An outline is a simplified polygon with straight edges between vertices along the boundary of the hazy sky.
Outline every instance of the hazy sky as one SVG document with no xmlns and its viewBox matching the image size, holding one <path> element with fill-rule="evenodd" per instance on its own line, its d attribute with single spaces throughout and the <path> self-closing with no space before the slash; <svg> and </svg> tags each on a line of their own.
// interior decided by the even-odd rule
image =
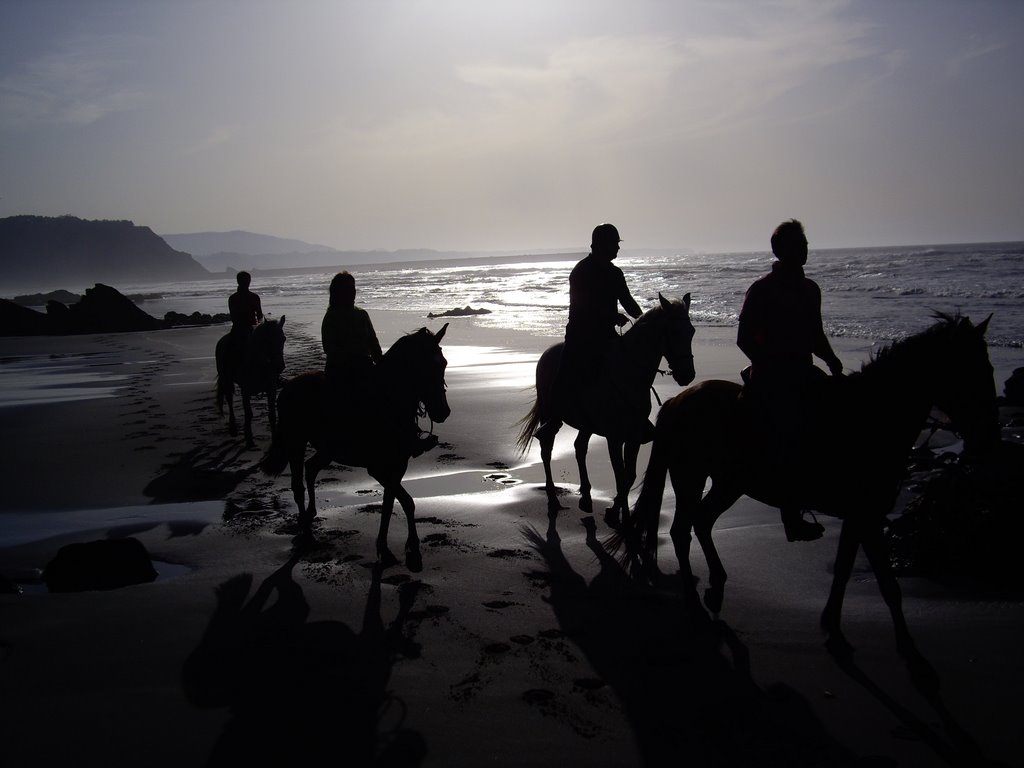
<svg viewBox="0 0 1024 768">
<path fill-rule="evenodd" d="M 786 217 L 802 218 L 813 247 L 1024 239 L 1024 3 L 1017 0 L 784 0 L 777 2 L 713 0 L 373 0 L 342 2 L 0 0 L 0 217 L 20 213 L 134 220 L 164 234 L 243 229 L 351 249 L 429 247 L 441 249 L 584 248 L 594 223 L 613 221 L 628 247 L 765 250 L 772 227 Z"/>
</svg>

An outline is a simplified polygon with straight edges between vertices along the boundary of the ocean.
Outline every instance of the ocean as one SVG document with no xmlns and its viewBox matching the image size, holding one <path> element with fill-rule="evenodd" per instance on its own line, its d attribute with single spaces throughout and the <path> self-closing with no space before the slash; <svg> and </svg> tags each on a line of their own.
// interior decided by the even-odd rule
<svg viewBox="0 0 1024 768">
<path fill-rule="evenodd" d="M 930 326 L 933 312 L 962 312 L 978 322 L 993 313 L 988 339 L 991 347 L 1024 349 L 1024 242 L 812 250 L 805 273 L 819 284 L 823 293 L 823 315 L 827 333 L 839 337 L 857 337 L 885 344 Z M 567 276 L 574 263 L 571 258 L 513 257 L 349 266 L 357 280 L 359 304 L 369 310 L 411 310 L 425 315 L 468 306 L 491 311 L 475 321 L 487 327 L 519 329 L 541 336 L 562 336 L 568 309 Z M 690 292 L 694 301 L 690 312 L 696 326 L 735 326 L 746 287 L 770 268 L 771 253 L 699 253 L 622 250 L 617 261 L 641 306 L 652 306 L 659 291 L 672 298 Z M 327 304 L 327 286 L 335 268 L 318 273 L 272 274 L 255 273 L 253 286 L 269 311 L 319 320 Z M 116 286 L 125 293 L 160 293 L 162 300 L 145 302 L 142 308 L 159 317 L 167 310 L 223 312 L 235 281 L 228 278 L 177 284 L 144 284 Z"/>
<path fill-rule="evenodd" d="M 829 336 L 861 339 L 874 348 L 922 330 L 932 324 L 934 312 L 961 313 L 978 322 L 993 314 L 987 338 L 997 374 L 1024 365 L 1024 242 L 812 250 L 805 272 L 823 289 L 823 319 Z M 469 306 L 490 311 L 473 319 L 479 326 L 523 331 L 547 339 L 562 336 L 568 312 L 568 276 L 577 256 L 527 256 L 350 266 L 358 287 L 357 303 L 368 310 L 405 310 L 425 315 Z M 701 327 L 735 327 L 745 291 L 752 281 L 768 271 L 772 258 L 769 252 L 705 253 L 622 250 L 617 261 L 640 305 L 654 307 L 659 291 L 671 299 L 692 293 L 691 315 L 699 335 Z M 254 273 L 253 289 L 261 295 L 265 311 L 308 323 L 315 334 L 327 303 L 327 287 L 336 267 L 319 271 Z M 117 285 L 123 293 L 160 295 L 139 305 L 152 315 L 162 318 L 165 312 L 226 312 L 226 298 L 235 288 L 234 279 L 227 277 L 193 282 Z"/>
</svg>

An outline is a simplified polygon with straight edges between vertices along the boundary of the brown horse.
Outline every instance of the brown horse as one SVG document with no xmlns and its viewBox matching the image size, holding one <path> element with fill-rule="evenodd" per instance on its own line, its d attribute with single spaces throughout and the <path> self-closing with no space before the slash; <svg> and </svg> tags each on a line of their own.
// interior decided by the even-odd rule
<svg viewBox="0 0 1024 768">
<path fill-rule="evenodd" d="M 688 292 L 681 301 L 670 301 L 659 295 L 659 306 L 645 313 L 621 338 L 621 357 L 623 365 L 618 383 L 625 398 L 634 401 L 646 400 L 645 418 L 650 411 L 649 393 L 663 357 L 668 360 L 673 378 L 681 387 L 689 384 L 695 377 L 691 342 L 695 332 L 689 317 L 691 298 Z M 536 371 L 536 399 L 530 412 L 520 422 L 522 427 L 516 443 L 521 455 L 527 451 L 540 424 L 555 423 L 556 428 L 547 434 L 538 435 L 545 474 L 549 514 L 554 515 L 561 509 L 552 475 L 551 462 L 554 438 L 564 419 L 554 395 L 554 383 L 565 344 L 560 343 L 548 348 L 538 361 Z M 620 434 L 604 434 L 608 429 L 590 423 L 582 412 L 569 423 L 579 431 L 574 446 L 580 477 L 580 508 L 590 514 L 593 510 L 590 481 L 585 463 L 591 434 L 602 434 L 606 437 L 616 485 L 613 506 L 606 512 L 606 520 L 613 526 L 629 511 L 628 494 L 636 479 L 636 464 L 640 443 L 627 441 Z"/>
<path fill-rule="evenodd" d="M 675 516 L 670 530 L 685 590 L 700 609 L 688 556 L 692 528 L 702 548 L 709 567 L 709 586 L 703 598 L 708 609 L 717 613 L 722 603 L 726 573 L 711 536 L 714 522 L 744 494 L 770 505 L 817 510 L 843 518 L 831 590 L 821 618 L 829 649 L 838 655 L 852 650 L 839 629 L 843 599 L 859 545 L 863 546 L 893 620 L 898 650 L 914 672 L 927 676 L 930 670 L 915 648 L 903 614 L 901 591 L 889 563 L 883 534 L 885 522 L 906 471 L 908 454 L 933 406 L 947 414 L 964 437 L 967 450 L 986 450 L 999 440 L 993 372 L 984 338 L 989 319 L 975 328 L 967 318 L 939 315 L 940 321 L 930 329 L 887 347 L 859 372 L 842 379 L 829 379 L 831 391 L 825 391 L 798 479 L 774 462 L 769 442 L 760 436 L 737 383 L 708 380 L 668 400 L 660 411 L 648 467 L 633 518 L 611 545 L 627 544 L 626 558 L 648 577 L 655 575 L 658 525 L 667 471 L 676 495 Z M 830 425 L 842 420 L 842 437 L 829 436 Z M 709 477 L 712 485 L 705 496 L 704 490 Z"/>
<path fill-rule="evenodd" d="M 436 335 L 424 327 L 395 341 L 373 372 L 374 402 L 331 403 L 326 376 L 321 372 L 304 373 L 286 382 L 279 398 L 280 420 L 261 468 L 268 474 L 278 475 L 290 464 L 292 489 L 299 512 L 300 529 L 309 534 L 316 512 L 314 487 L 317 475 L 333 461 L 346 466 L 362 466 L 384 489 L 381 521 L 376 546 L 379 563 L 384 567 L 399 563 L 387 545 L 389 522 L 397 498 L 407 518 L 406 565 L 412 572 L 423 569 L 414 517 L 414 500 L 401 484 L 412 454 L 417 418 L 422 409 L 433 422 L 443 423 L 450 414 L 445 391 L 444 375 L 447 363 L 439 345 L 448 327 L 446 323 Z M 347 435 L 334 432 L 345 416 L 351 421 L 366 423 L 352 414 L 380 413 L 375 434 Z M 315 453 L 305 461 L 306 445 L 312 445 Z"/>
<path fill-rule="evenodd" d="M 216 403 L 218 412 L 222 414 L 225 402 L 228 408 L 229 432 L 232 436 L 237 434 L 237 426 L 233 406 L 234 389 L 237 383 L 241 396 L 244 415 L 244 434 L 247 447 L 254 447 L 251 396 L 266 393 L 268 414 L 272 433 L 276 424 L 276 398 L 279 378 L 284 369 L 283 350 L 286 338 L 283 331 L 286 318 L 283 314 L 279 321 L 267 319 L 256 326 L 247 340 L 246 347 L 241 357 L 236 354 L 235 343 L 231 333 L 223 335 L 216 344 L 215 355 L 217 373 L 216 390 Z"/>
</svg>

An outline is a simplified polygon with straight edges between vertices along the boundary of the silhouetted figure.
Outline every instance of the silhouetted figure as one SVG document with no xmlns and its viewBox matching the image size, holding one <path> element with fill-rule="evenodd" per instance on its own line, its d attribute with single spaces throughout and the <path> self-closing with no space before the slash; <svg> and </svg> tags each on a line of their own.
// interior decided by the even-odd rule
<svg viewBox="0 0 1024 768">
<path fill-rule="evenodd" d="M 813 388 L 820 371 L 814 366 L 812 356 L 817 356 L 825 362 L 833 376 L 841 376 L 843 367 L 825 335 L 821 315 L 821 292 L 819 286 L 802 271 L 808 257 L 808 243 L 801 222 L 792 219 L 779 225 L 771 237 L 771 247 L 776 259 L 770 273 L 754 282 L 747 291 L 739 318 L 737 345 L 751 361 L 746 391 L 757 409 L 764 415 L 777 443 L 783 465 L 797 469 L 801 463 L 799 448 L 807 419 L 808 402 L 813 398 Z M 803 519 L 798 509 L 783 508 L 781 512 L 788 540 L 813 540 L 821 537 L 824 527 Z M 800 478 L 794 474 L 793 481 L 800 482 Z"/>
<path fill-rule="evenodd" d="M 236 276 L 238 290 L 229 297 L 228 304 L 232 325 L 231 334 L 234 350 L 239 363 L 244 358 L 248 341 L 253 329 L 264 317 L 259 296 L 250 290 L 251 276 L 248 271 L 239 271 Z"/>
<path fill-rule="evenodd" d="M 407 434 L 413 448 L 412 455 L 417 456 L 433 447 L 437 441 L 434 435 L 419 441 L 417 428 L 404 423 L 399 426 L 392 423 L 391 414 L 382 414 L 376 405 L 377 399 L 373 376 L 374 367 L 382 360 L 382 351 L 368 312 L 355 305 L 356 289 L 354 277 L 346 270 L 336 274 L 331 282 L 329 292 L 329 306 L 321 325 L 322 342 L 326 358 L 325 372 L 332 401 L 338 408 L 332 409 L 332 418 L 336 416 L 341 404 L 351 402 L 364 404 L 364 408 L 356 410 L 346 409 L 343 419 L 345 432 L 356 432 L 356 439 L 370 439 L 374 427 L 390 425 Z M 353 413 L 361 415 L 363 422 L 353 425 Z M 333 430 L 337 432 L 341 426 L 340 422 Z"/>
<path fill-rule="evenodd" d="M 612 263 L 620 249 L 619 232 L 613 224 L 603 223 L 593 229 L 590 254 L 575 265 L 570 274 L 570 299 L 569 318 L 566 328 L 564 350 L 555 385 L 555 397 L 570 414 L 573 404 L 581 403 L 600 381 L 600 373 L 606 369 L 621 366 L 618 329 L 629 321 L 619 310 L 620 303 L 631 318 L 640 318 L 642 310 L 630 293 L 622 271 Z M 635 419 L 627 412 L 628 432 L 627 439 L 641 443 L 648 442 L 653 438 L 653 426 L 639 410 Z M 554 426 L 545 423 L 538 431 L 538 439 Z M 623 401 L 620 406 L 632 410 L 628 401 Z M 591 419 L 598 414 L 590 413 Z"/>
</svg>

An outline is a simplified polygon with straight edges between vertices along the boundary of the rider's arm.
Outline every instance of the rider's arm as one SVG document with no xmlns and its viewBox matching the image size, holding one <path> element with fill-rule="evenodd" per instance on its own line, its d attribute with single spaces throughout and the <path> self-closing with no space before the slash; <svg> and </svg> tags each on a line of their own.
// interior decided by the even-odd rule
<svg viewBox="0 0 1024 768">
<path fill-rule="evenodd" d="M 825 362 L 832 375 L 841 375 L 843 370 L 842 364 L 838 357 L 831 347 L 830 343 L 824 331 L 821 313 L 821 297 L 820 288 L 813 282 L 809 281 L 813 288 L 815 315 L 815 337 L 813 354 Z"/>
</svg>

